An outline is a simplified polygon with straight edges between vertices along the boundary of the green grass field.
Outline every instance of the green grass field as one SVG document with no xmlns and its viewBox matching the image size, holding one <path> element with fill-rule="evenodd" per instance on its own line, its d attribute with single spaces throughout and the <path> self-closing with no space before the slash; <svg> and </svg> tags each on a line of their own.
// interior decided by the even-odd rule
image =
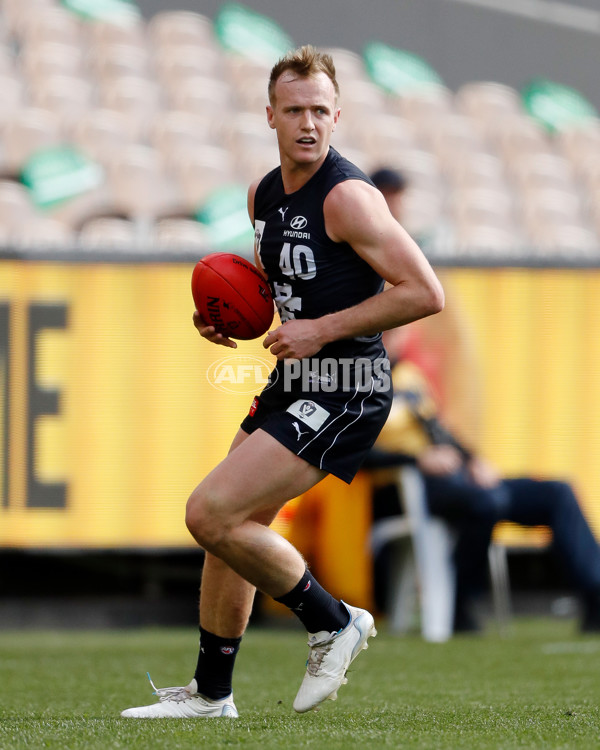
<svg viewBox="0 0 600 750">
<path fill-rule="evenodd" d="M 600 638 L 578 636 L 573 622 L 545 619 L 517 620 L 512 636 L 502 639 L 491 630 L 481 637 L 458 637 L 445 644 L 427 644 L 416 636 L 398 638 L 386 633 L 384 625 L 368 650 L 357 659 L 336 703 L 328 701 L 319 712 L 296 716 L 290 706 L 303 673 L 307 649 L 302 631 L 250 628 L 238 658 L 235 691 L 239 720 L 128 720 L 119 718 L 121 708 L 154 701 L 145 674 L 148 670 L 158 686 L 176 685 L 189 680 L 196 659 L 196 635 L 193 629 L 148 629 L 129 631 L 0 632 L 0 749 L 31 748 L 103 748 L 175 749 L 180 748 L 325 748 L 418 748 L 483 750 L 487 748 L 600 748 Z"/>
</svg>

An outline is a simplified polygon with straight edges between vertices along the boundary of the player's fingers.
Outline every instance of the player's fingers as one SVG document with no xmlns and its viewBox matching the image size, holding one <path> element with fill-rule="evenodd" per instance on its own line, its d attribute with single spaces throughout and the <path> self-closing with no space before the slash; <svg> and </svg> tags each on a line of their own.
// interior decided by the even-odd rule
<svg viewBox="0 0 600 750">
<path fill-rule="evenodd" d="M 233 348 L 237 348 L 237 343 L 217 332 L 213 326 L 197 325 L 198 333 L 209 342 Z"/>
<path fill-rule="evenodd" d="M 205 322 L 197 309 L 195 309 L 193 313 L 193 324 L 198 328 L 205 327 L 207 326 L 206 322 Z"/>
<path fill-rule="evenodd" d="M 234 341 L 226 337 L 219 335 L 222 338 L 216 343 L 226 346 L 230 348 L 237 348 L 237 343 Z"/>
<path fill-rule="evenodd" d="M 267 335 L 263 341 L 263 346 L 266 350 L 278 340 L 277 335 L 277 331 L 269 331 Z"/>
<path fill-rule="evenodd" d="M 213 326 L 199 325 L 197 329 L 201 336 L 208 339 L 211 339 L 221 334 L 217 334 Z"/>
<path fill-rule="evenodd" d="M 237 343 L 220 333 L 216 333 L 213 328 L 213 332 L 208 335 L 204 336 L 206 339 L 212 343 L 232 348 L 237 348 Z"/>
<path fill-rule="evenodd" d="M 280 342 L 276 340 L 274 344 L 270 348 L 270 352 L 279 359 L 283 359 L 286 355 L 287 348 Z"/>
</svg>

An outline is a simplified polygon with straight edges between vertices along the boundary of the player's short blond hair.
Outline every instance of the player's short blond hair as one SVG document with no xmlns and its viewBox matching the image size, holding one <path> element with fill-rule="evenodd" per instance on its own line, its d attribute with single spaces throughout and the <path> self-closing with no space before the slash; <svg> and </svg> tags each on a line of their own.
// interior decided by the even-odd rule
<svg viewBox="0 0 600 750">
<path fill-rule="evenodd" d="M 336 100 L 339 96 L 339 87 L 336 77 L 336 72 L 332 57 L 328 53 L 322 52 L 311 45 L 305 45 L 297 49 L 289 52 L 278 61 L 271 70 L 268 87 L 269 102 L 273 105 L 275 98 L 275 86 L 277 81 L 284 72 L 291 71 L 301 77 L 309 77 L 321 73 L 325 73 L 331 81 L 334 87 Z"/>
</svg>

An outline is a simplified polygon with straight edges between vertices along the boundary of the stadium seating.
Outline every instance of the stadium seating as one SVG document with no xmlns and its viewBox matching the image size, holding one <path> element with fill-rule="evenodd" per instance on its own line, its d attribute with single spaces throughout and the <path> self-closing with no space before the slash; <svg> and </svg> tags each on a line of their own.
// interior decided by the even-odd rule
<svg viewBox="0 0 600 750">
<path fill-rule="evenodd" d="M 0 106 L 0 162 L 3 178 L 16 180 L 33 151 L 70 142 L 105 168 L 107 199 L 132 219 L 141 211 L 156 223 L 167 214 L 194 217 L 212 190 L 224 184 L 246 184 L 278 161 L 273 135 L 263 123 L 269 62 L 250 48 L 245 55 L 227 48 L 217 32 L 216 23 L 200 13 L 165 9 L 146 21 L 140 16 L 128 24 L 85 20 L 55 0 L 5 0 L 0 11 L 0 82 L 4 94 Z M 400 93 L 387 91 L 375 83 L 361 54 L 342 48 L 332 48 L 341 87 L 343 115 L 332 143 L 368 171 L 386 163 L 404 170 L 411 184 L 409 230 L 428 235 L 437 223 L 447 225 L 453 244 L 436 250 L 446 256 L 479 255 L 513 258 L 530 254 L 551 259 L 573 253 L 595 259 L 600 253 L 600 222 L 597 197 L 600 190 L 600 121 L 593 119 L 552 134 L 530 115 L 518 90 L 496 81 L 471 81 L 454 90 L 433 80 Z M 147 186 L 133 199 L 130 183 L 126 185 L 133 146 L 155 163 L 145 173 L 155 181 L 152 199 Z M 78 234 L 82 215 L 58 207 L 50 217 L 65 224 L 65 237 Z M 18 228 L 0 225 L 0 237 L 13 236 Z M 435 257 L 435 243 L 427 248 Z"/>
</svg>

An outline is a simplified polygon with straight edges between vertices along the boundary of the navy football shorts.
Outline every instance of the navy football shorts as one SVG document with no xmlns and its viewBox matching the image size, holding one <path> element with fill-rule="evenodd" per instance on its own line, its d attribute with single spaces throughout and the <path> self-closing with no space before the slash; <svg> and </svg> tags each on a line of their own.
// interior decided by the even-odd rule
<svg viewBox="0 0 600 750">
<path fill-rule="evenodd" d="M 248 415 L 241 424 L 241 428 L 249 434 L 260 428 L 307 462 L 350 483 L 373 445 L 389 414 L 393 397 L 389 361 L 382 349 L 380 358 L 361 358 L 345 361 L 313 359 L 279 362 L 263 392 L 254 398 Z"/>
</svg>

